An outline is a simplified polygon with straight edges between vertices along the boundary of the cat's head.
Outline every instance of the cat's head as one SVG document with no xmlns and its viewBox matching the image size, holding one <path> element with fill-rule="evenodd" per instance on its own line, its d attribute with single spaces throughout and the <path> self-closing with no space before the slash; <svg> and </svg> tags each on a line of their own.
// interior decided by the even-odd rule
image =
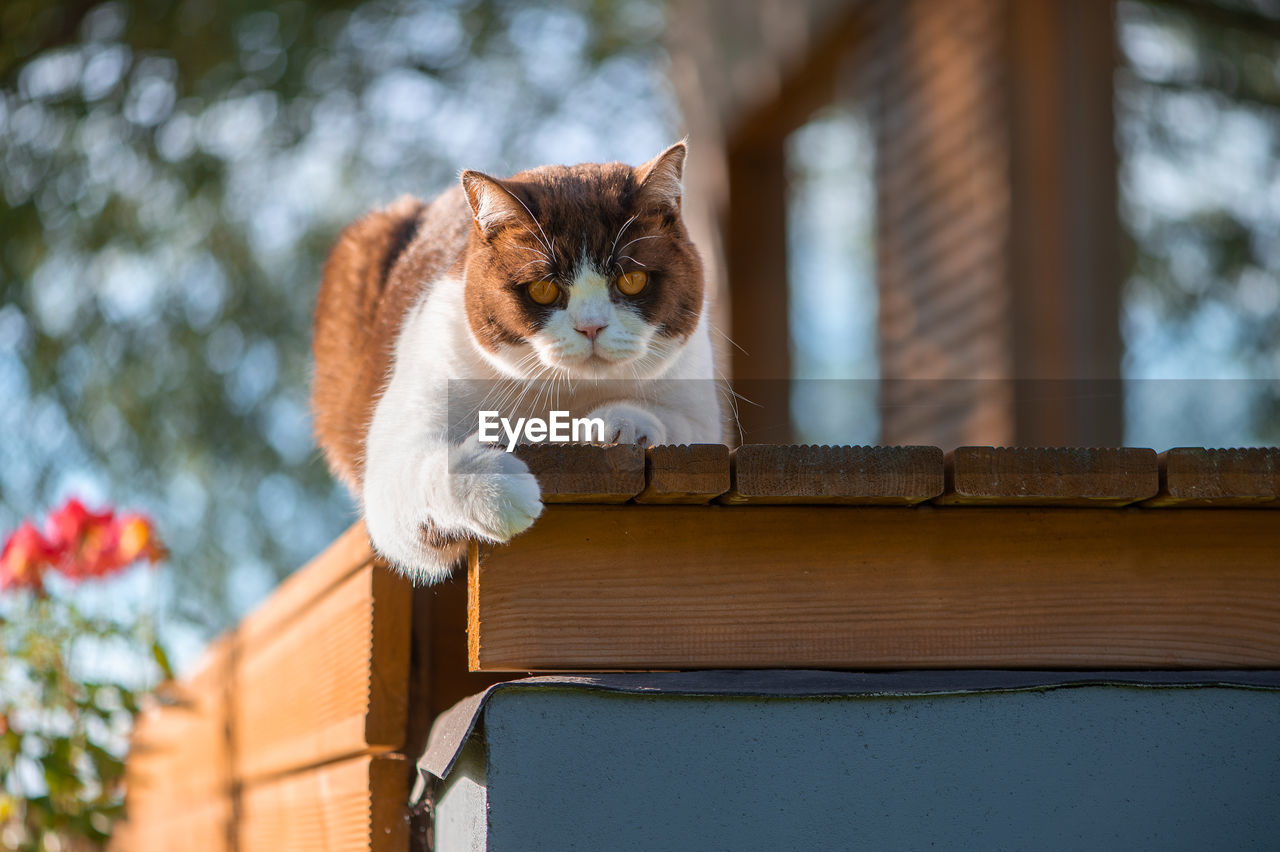
<svg viewBox="0 0 1280 852">
<path fill-rule="evenodd" d="M 501 180 L 469 170 L 460 178 L 476 224 L 468 250 L 465 301 L 470 330 L 490 361 L 509 376 L 535 378 L 561 375 L 615 379 L 648 378 L 659 374 L 686 342 L 698 323 L 704 292 L 702 265 L 681 218 L 681 187 L 686 148 L 681 141 L 638 168 L 619 163 L 540 167 Z"/>
</svg>

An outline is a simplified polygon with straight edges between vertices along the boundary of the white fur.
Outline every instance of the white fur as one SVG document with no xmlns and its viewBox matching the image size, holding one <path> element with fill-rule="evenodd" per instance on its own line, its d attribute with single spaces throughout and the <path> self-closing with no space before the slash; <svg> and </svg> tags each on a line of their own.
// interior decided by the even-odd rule
<svg viewBox="0 0 1280 852">
<path fill-rule="evenodd" d="M 505 347 L 499 354 L 485 349 L 473 337 L 465 313 L 461 278 L 441 278 L 407 317 L 398 340 L 390 380 L 377 405 L 367 436 L 362 500 L 366 524 L 374 546 L 390 563 L 417 580 L 431 582 L 444 578 L 465 549 L 461 544 L 445 554 L 423 545 L 422 524 L 428 523 L 441 532 L 499 544 L 528 528 L 541 512 L 540 489 L 525 465 L 514 456 L 477 442 L 477 412 L 483 407 L 500 408 L 504 416 L 528 416 L 551 407 L 606 420 L 605 442 L 676 443 L 713 443 L 721 441 L 722 425 L 705 310 L 695 330 L 684 344 L 659 338 L 637 312 L 610 299 L 606 278 L 585 262 L 570 287 L 567 308 L 558 311 L 530 345 Z M 576 327 L 603 325 L 593 345 Z"/>
</svg>

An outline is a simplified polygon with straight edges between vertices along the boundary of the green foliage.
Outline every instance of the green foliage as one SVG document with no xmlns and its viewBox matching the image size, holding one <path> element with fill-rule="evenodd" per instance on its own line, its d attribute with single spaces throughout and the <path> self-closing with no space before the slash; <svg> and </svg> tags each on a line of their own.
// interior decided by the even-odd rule
<svg viewBox="0 0 1280 852">
<path fill-rule="evenodd" d="M 6 601 L 0 632 L 0 845 L 19 850 L 46 850 L 47 836 L 55 836 L 63 849 L 74 838 L 97 844 L 107 840 L 113 822 L 123 814 L 123 757 L 127 736 L 141 700 L 158 675 L 171 678 L 162 650 L 148 622 L 128 623 L 86 615 L 66 598 L 22 590 Z M 121 671 L 100 671 L 87 676 L 83 660 L 108 647 Z"/>
<path fill-rule="evenodd" d="M 1280 194 L 1280 7 L 1261 0 L 1154 0 L 1120 3 L 1120 32 L 1125 61 L 1117 82 L 1122 214 L 1134 247 L 1134 265 L 1126 291 L 1130 378 L 1156 375 L 1235 380 L 1234 384 L 1183 383 L 1190 389 L 1183 417 L 1211 422 L 1217 409 L 1241 420 L 1225 428 L 1231 442 L 1279 443 L 1280 435 L 1280 210 L 1273 202 Z M 1212 395 L 1229 405 L 1207 405 Z"/>
</svg>

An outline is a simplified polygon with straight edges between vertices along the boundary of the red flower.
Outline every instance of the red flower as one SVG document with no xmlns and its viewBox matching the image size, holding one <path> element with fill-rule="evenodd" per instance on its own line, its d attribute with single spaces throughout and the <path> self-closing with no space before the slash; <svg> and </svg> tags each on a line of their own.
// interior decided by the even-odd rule
<svg viewBox="0 0 1280 852">
<path fill-rule="evenodd" d="M 143 558 L 153 564 L 166 558 L 168 553 L 158 536 L 150 519 L 138 513 L 128 513 L 117 518 L 113 524 L 112 535 L 116 557 L 124 564 L 129 564 Z"/>
<path fill-rule="evenodd" d="M 43 591 L 43 575 L 52 565 L 56 555 L 52 546 L 29 521 L 24 521 L 7 539 L 0 557 L 0 590 L 11 588 L 27 588 L 37 591 Z"/>
<path fill-rule="evenodd" d="M 44 537 L 27 521 L 9 537 L 0 564 L 0 590 L 11 586 L 43 590 L 43 575 L 50 567 L 74 581 L 111 575 L 140 560 L 155 563 L 165 558 L 167 553 L 150 520 L 137 512 L 117 516 L 110 510 L 92 513 L 77 499 L 71 498 L 62 507 L 48 515 Z"/>
<path fill-rule="evenodd" d="M 57 570 L 74 580 L 108 575 L 124 566 L 113 560 L 112 531 L 113 513 L 109 510 L 98 513 L 90 512 L 77 498 L 69 498 L 64 505 L 49 515 L 46 521 L 46 534 L 49 542 L 57 554 Z"/>
</svg>

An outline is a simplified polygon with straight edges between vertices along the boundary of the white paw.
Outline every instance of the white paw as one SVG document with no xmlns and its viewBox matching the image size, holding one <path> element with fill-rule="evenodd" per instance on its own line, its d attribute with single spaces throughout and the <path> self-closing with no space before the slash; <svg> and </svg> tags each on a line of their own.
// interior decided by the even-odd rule
<svg viewBox="0 0 1280 852">
<path fill-rule="evenodd" d="M 605 425 L 604 432 L 604 443 L 637 444 L 646 447 L 664 443 L 667 430 L 655 415 L 635 405 L 624 403 L 609 403 L 591 412 L 587 417 L 603 419 Z"/>
<path fill-rule="evenodd" d="M 512 454 L 477 444 L 474 438 L 452 453 L 449 474 L 449 490 L 454 502 L 447 512 L 459 524 L 464 526 L 481 539 L 503 543 L 528 528 L 542 511 L 539 485 L 524 463 Z"/>
</svg>

